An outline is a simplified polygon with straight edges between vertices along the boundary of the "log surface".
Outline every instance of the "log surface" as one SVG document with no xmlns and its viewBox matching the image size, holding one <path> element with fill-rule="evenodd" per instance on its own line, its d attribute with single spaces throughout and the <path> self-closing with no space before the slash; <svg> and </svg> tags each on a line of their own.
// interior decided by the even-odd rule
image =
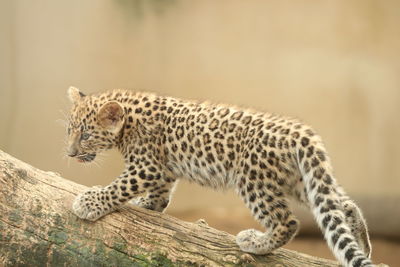
<svg viewBox="0 0 400 267">
<path fill-rule="evenodd" d="M 72 201 L 78 193 L 88 188 L 62 178 L 58 174 L 37 169 L 0 151 L 0 266 L 116 266 L 120 267 L 129 266 L 268 266 L 309 267 L 318 266 L 339 267 L 336 262 L 318 258 L 285 249 L 279 249 L 268 255 L 262 256 L 250 255 L 240 251 L 235 242 L 235 237 L 227 233 L 211 228 L 202 220 L 195 223 L 181 221 L 169 215 L 142 209 L 132 205 L 123 207 L 118 211 L 106 216 L 95 222 L 90 222 L 79 219 L 71 211 Z"/>
</svg>

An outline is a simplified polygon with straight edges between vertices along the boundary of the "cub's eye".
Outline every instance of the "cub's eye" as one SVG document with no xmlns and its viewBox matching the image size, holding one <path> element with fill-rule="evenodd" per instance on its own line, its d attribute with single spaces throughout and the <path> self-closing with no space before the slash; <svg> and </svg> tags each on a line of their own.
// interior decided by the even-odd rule
<svg viewBox="0 0 400 267">
<path fill-rule="evenodd" d="M 89 133 L 83 133 L 81 136 L 81 140 L 85 140 L 89 139 L 90 135 Z"/>
</svg>

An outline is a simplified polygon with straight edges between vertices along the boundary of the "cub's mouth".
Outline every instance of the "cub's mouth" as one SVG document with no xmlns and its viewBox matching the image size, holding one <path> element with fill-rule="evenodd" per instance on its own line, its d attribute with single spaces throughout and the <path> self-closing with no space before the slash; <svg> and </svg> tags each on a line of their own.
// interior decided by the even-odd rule
<svg viewBox="0 0 400 267">
<path fill-rule="evenodd" d="M 79 162 L 84 163 L 93 161 L 95 159 L 96 155 L 97 154 L 94 153 L 90 154 L 83 154 L 76 157 L 78 161 Z"/>
</svg>

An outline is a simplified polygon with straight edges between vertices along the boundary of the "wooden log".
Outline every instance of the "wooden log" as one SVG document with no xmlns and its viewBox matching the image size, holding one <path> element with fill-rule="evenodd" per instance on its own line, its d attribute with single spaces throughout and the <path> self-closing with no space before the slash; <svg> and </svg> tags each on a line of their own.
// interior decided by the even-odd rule
<svg viewBox="0 0 400 267">
<path fill-rule="evenodd" d="M 340 266 L 335 262 L 284 249 L 278 249 L 269 255 L 257 256 L 241 252 L 235 242 L 234 236 L 210 227 L 202 220 L 192 223 L 181 221 L 169 215 L 142 209 L 129 205 L 95 222 L 90 222 L 79 219 L 71 211 L 72 201 L 78 193 L 84 191 L 86 187 L 62 178 L 58 174 L 37 169 L 0 151 L 0 266 L 119 266 L 286 266 L 292 267 Z"/>
</svg>

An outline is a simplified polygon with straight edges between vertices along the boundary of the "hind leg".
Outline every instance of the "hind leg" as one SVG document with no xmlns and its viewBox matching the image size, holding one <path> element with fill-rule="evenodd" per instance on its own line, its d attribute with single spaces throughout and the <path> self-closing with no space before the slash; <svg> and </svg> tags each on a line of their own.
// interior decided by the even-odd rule
<svg viewBox="0 0 400 267">
<path fill-rule="evenodd" d="M 342 202 L 342 204 L 345 212 L 347 224 L 350 226 L 352 234 L 353 234 L 357 241 L 360 246 L 369 258 L 371 254 L 371 246 L 367 227 L 366 222 L 360 210 L 356 204 L 350 199 L 347 199 Z"/>
<path fill-rule="evenodd" d="M 261 232 L 254 229 L 245 230 L 239 233 L 236 238 L 236 242 L 243 251 L 256 254 L 266 254 L 288 243 L 298 231 L 299 223 L 290 210 L 282 191 L 277 187 L 271 184 L 264 185 L 261 180 L 256 184 L 251 181 L 247 183 L 243 178 L 239 184 L 239 193 L 244 200 L 246 204 L 251 210 L 253 215 L 262 225 L 266 227 L 266 232 Z"/>
</svg>

